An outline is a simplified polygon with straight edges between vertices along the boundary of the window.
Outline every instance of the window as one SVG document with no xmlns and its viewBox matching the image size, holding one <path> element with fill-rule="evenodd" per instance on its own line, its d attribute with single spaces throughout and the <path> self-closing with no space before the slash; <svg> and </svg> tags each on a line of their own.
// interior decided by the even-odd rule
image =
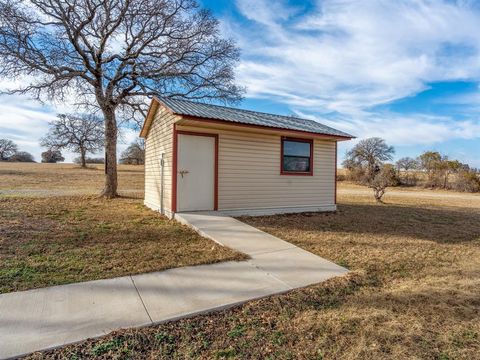
<svg viewBox="0 0 480 360">
<path fill-rule="evenodd" d="M 302 139 L 282 138 L 281 143 L 281 174 L 286 175 L 313 175 L 313 141 L 308 139 Z"/>
</svg>

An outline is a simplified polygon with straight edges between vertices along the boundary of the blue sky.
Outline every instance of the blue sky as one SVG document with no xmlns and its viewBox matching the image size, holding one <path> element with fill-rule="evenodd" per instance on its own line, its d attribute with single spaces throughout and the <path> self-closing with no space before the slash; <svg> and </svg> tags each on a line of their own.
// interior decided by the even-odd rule
<svg viewBox="0 0 480 360">
<path fill-rule="evenodd" d="M 263 0 L 200 0 L 201 5 L 210 9 L 220 21 L 223 34 L 236 40 L 242 52 L 241 61 L 237 69 L 238 83 L 247 86 L 246 100 L 239 106 L 249 109 L 311 118 L 355 135 L 360 139 L 372 136 L 381 136 L 397 149 L 396 157 L 415 156 L 426 150 L 435 150 L 480 168 L 480 1 L 374 0 L 273 1 Z M 22 148 L 39 156 L 38 139 L 46 130 L 46 122 L 60 109 L 25 102 L 18 98 L 0 97 L 0 137 L 10 137 L 17 141 Z M 340 145 L 340 158 L 355 141 Z M 126 143 L 137 136 L 132 130 L 125 133 Z"/>
</svg>

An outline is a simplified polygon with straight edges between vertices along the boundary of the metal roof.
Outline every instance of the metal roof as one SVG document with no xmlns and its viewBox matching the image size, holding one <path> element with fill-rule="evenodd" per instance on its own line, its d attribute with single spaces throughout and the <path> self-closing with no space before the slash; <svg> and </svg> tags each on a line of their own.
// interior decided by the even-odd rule
<svg viewBox="0 0 480 360">
<path fill-rule="evenodd" d="M 190 101 L 167 98 L 159 98 L 157 99 L 176 114 L 223 121 L 244 124 L 300 131 L 349 138 L 353 138 L 353 136 L 320 123 L 313 120 L 303 119 L 295 117 L 278 115 L 228 107 L 202 103 Z"/>
</svg>

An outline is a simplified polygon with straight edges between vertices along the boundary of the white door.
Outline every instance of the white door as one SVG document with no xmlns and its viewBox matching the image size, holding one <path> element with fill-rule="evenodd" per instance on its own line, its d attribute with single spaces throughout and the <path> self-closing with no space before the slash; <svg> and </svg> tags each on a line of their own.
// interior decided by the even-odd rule
<svg viewBox="0 0 480 360">
<path fill-rule="evenodd" d="M 210 136 L 203 136 L 180 134 L 178 135 L 177 172 L 177 211 L 214 210 L 215 144 L 215 138 Z"/>
</svg>

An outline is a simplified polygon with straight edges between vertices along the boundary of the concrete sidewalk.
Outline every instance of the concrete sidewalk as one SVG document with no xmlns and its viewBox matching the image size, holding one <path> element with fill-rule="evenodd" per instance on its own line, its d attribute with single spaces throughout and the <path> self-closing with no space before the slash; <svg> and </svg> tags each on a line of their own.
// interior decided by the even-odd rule
<svg viewBox="0 0 480 360">
<path fill-rule="evenodd" d="M 0 295 L 0 358 L 7 358 L 103 335 L 115 329 L 149 325 L 195 314 L 223 308 L 319 282 L 346 273 L 345 269 L 275 237 L 229 217 L 214 214 L 190 213 L 176 215 L 177 220 L 190 226 L 208 238 L 250 255 L 251 259 L 244 262 L 233 262 L 178 268 L 159 272 L 38 289 Z"/>
</svg>

